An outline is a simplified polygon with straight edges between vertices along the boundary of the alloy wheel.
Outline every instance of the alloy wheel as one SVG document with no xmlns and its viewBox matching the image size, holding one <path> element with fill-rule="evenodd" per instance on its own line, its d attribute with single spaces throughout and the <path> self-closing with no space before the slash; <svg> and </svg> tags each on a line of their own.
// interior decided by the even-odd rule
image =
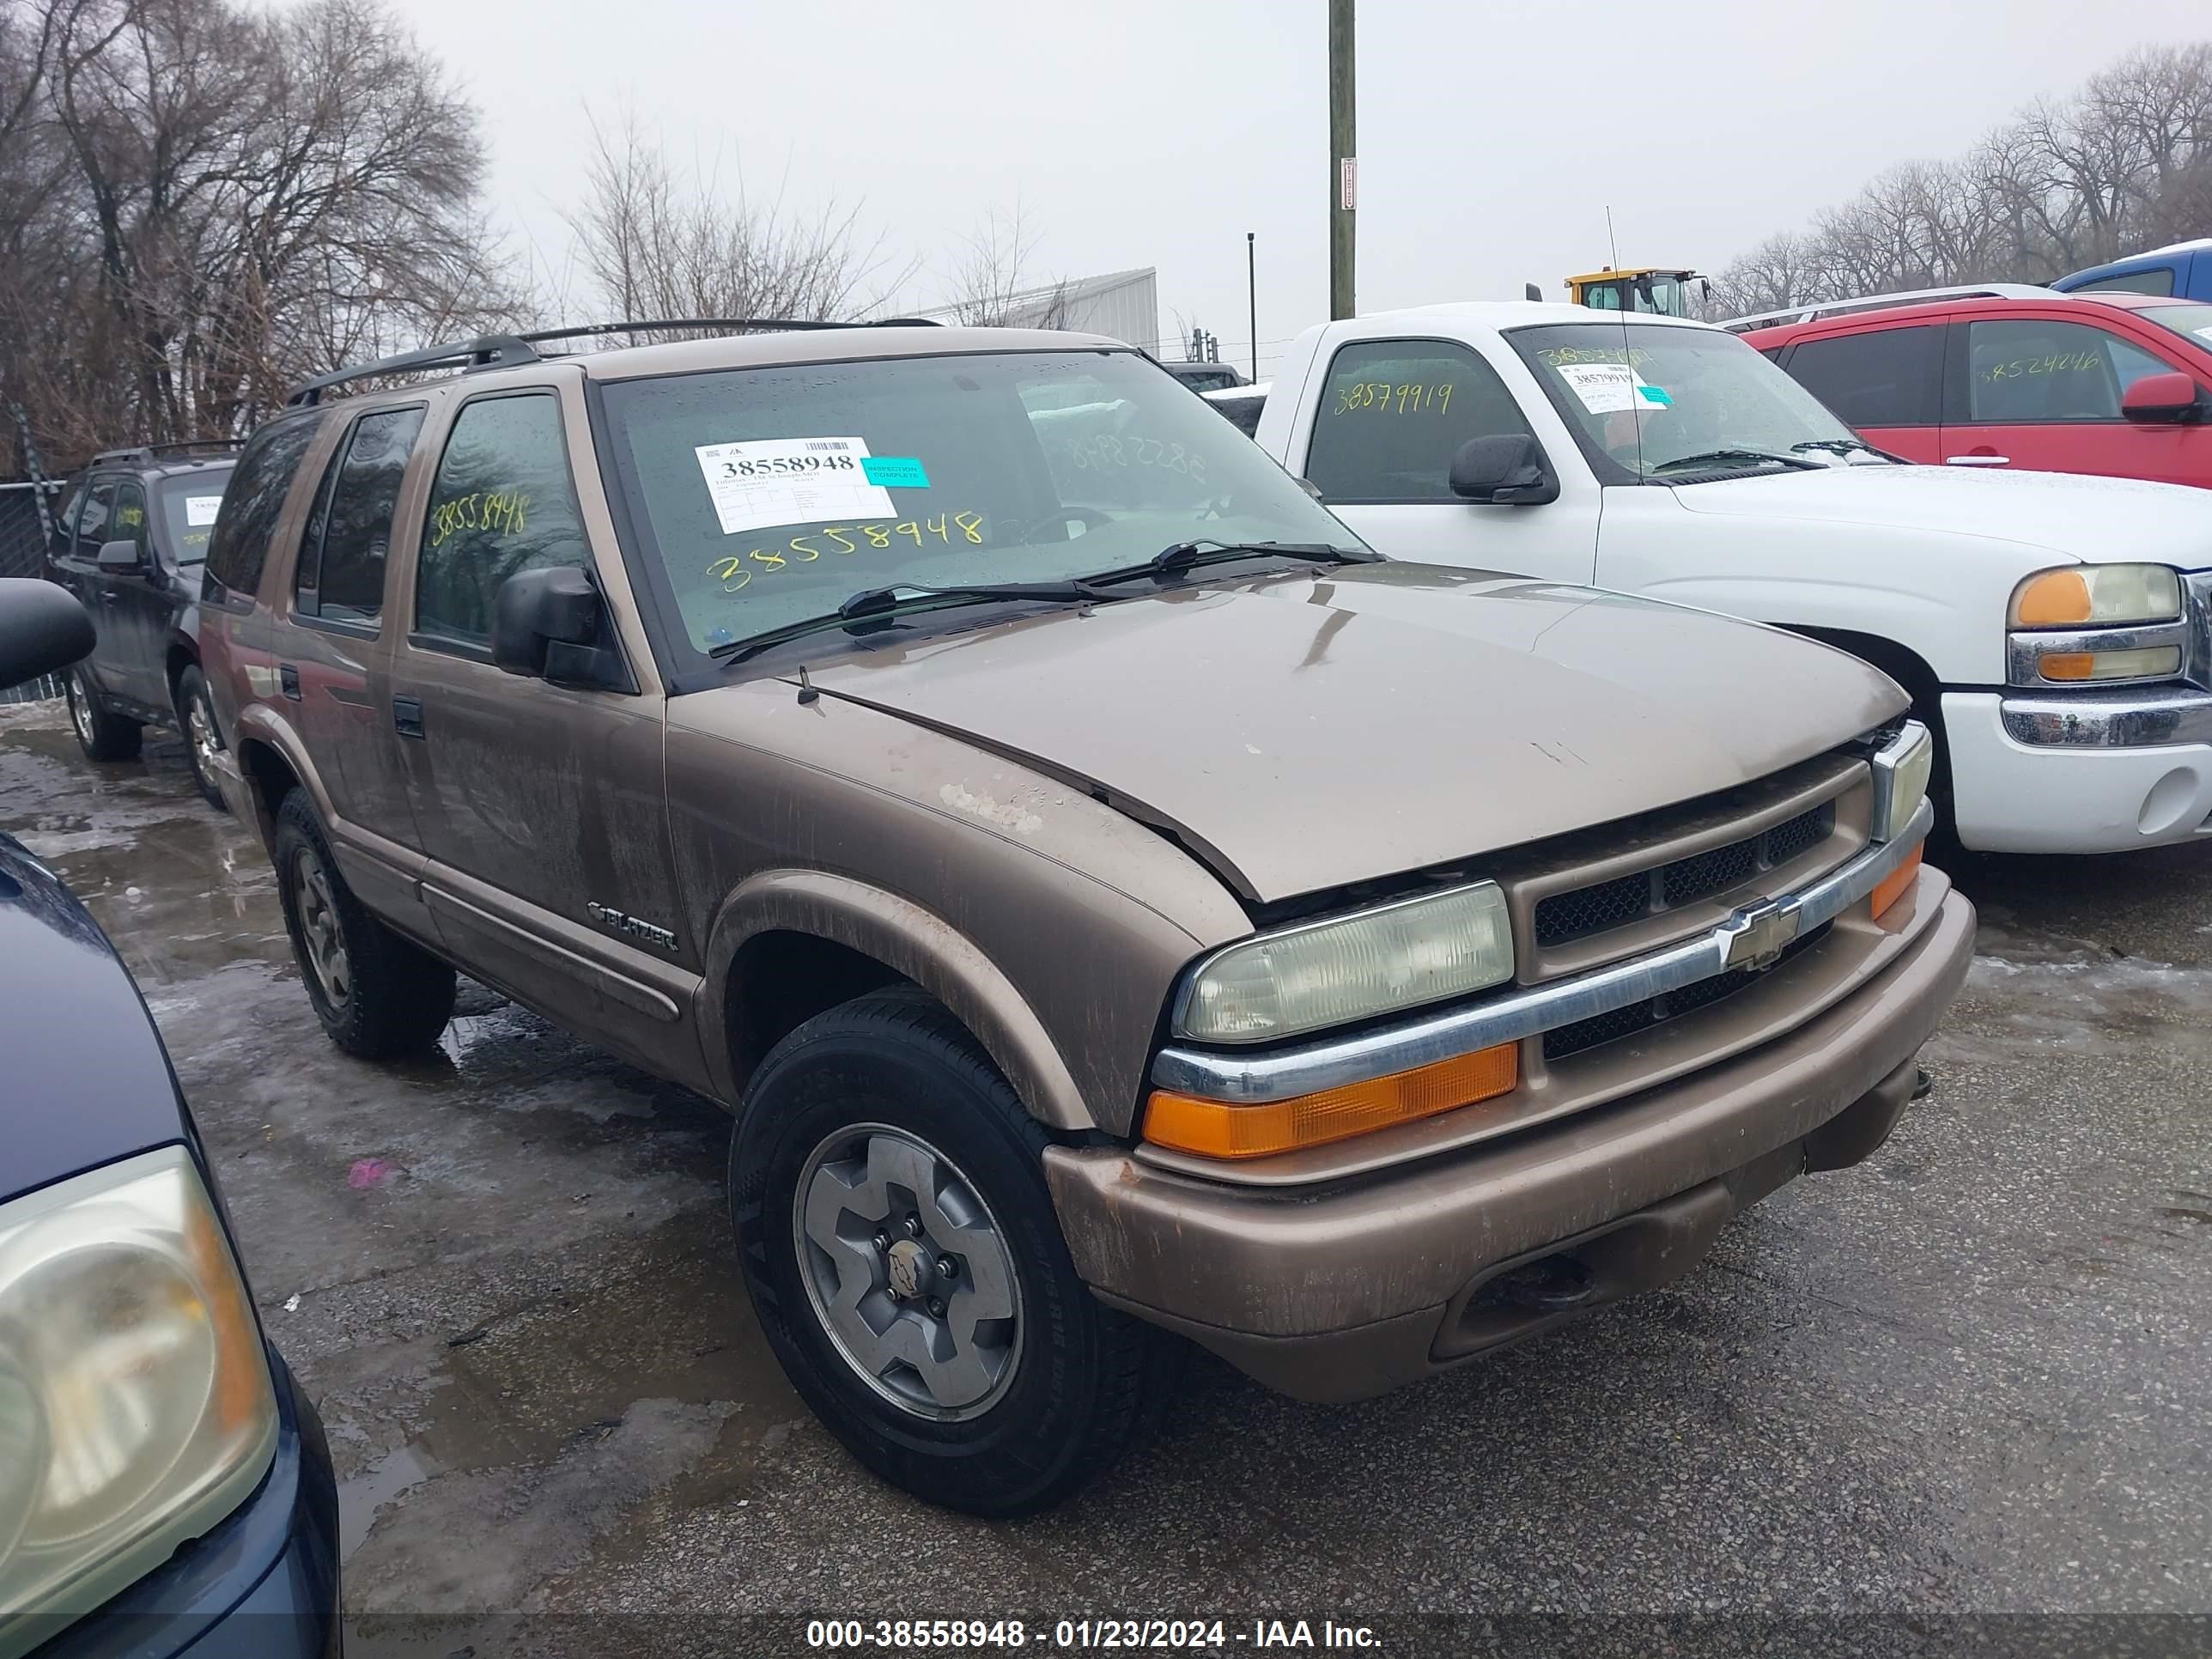
<svg viewBox="0 0 2212 1659">
<path fill-rule="evenodd" d="M 70 715 L 76 732 L 84 745 L 90 747 L 97 741 L 94 726 L 94 714 L 89 697 L 79 677 L 71 674 L 66 683 L 66 690 Z"/>
<path fill-rule="evenodd" d="M 294 863 L 294 894 L 301 942 L 324 995 L 333 1008 L 343 1008 L 351 993 L 349 963 L 330 877 L 321 860 L 311 848 L 300 848 Z"/>
<path fill-rule="evenodd" d="M 185 714 L 186 736 L 193 758 L 194 769 L 200 777 L 211 784 L 215 777 L 214 759 L 218 749 L 215 736 L 215 726 L 204 693 L 190 699 Z"/>
<path fill-rule="evenodd" d="M 793 1200 L 793 1238 L 801 1274 L 815 1313 L 839 1355 L 874 1391 L 912 1415 L 939 1422 L 978 1416 L 998 1401 L 1013 1380 L 1020 1353 L 1021 1294 L 1011 1255 L 995 1218 L 966 1176 L 939 1150 L 908 1131 L 879 1123 L 844 1127 L 819 1143 L 801 1170 Z"/>
</svg>

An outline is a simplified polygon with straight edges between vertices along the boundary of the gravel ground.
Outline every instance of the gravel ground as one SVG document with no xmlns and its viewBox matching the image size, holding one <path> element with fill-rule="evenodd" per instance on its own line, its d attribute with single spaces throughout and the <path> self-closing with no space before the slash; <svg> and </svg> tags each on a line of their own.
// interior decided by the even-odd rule
<svg viewBox="0 0 2212 1659">
<path fill-rule="evenodd" d="M 721 1193 L 724 1115 L 473 988 L 434 1060 L 383 1069 L 342 1057 L 320 1037 L 285 945 L 271 872 L 251 836 L 191 795 L 175 741 L 150 741 L 143 761 L 94 768 L 82 759 L 55 704 L 0 709 L 0 822 L 66 876 L 112 935 L 145 992 L 222 1173 L 267 1327 L 322 1412 L 341 1478 L 349 1650 L 362 1652 L 803 1650 L 805 1617 L 1105 1618 L 1127 1614 L 1224 1620 L 1227 1645 L 1259 1645 L 1269 1618 L 1370 1626 L 1394 1650 L 1513 1651 L 1540 1632 L 1589 1652 L 1840 1651 L 2044 1651 L 2080 1635 L 2101 1652 L 2203 1651 L 2212 1625 L 2102 1615 L 2212 1613 L 2212 846 L 2110 860 L 1949 860 L 1984 918 L 1972 976 L 1925 1057 L 1936 1085 L 1869 1164 L 1791 1184 L 1732 1225 L 1708 1261 L 1682 1281 L 1477 1367 L 1356 1408 L 1299 1406 L 1196 1357 L 1157 1437 L 1095 1489 L 1046 1517 L 991 1525 L 928 1510 L 866 1476 L 804 1410 L 767 1353 L 733 1267 Z"/>
</svg>

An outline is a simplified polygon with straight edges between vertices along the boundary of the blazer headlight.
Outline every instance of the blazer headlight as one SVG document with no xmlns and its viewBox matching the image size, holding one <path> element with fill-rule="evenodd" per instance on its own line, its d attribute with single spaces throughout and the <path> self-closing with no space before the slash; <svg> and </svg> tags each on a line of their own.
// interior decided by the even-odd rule
<svg viewBox="0 0 2212 1659">
<path fill-rule="evenodd" d="M 1873 757 L 1874 789 L 1869 830 L 1869 840 L 1881 843 L 1905 830 L 1926 796 L 1935 756 L 1932 737 L 1922 723 L 1907 720 L 1897 737 Z"/>
<path fill-rule="evenodd" d="M 1513 971 L 1513 950 L 1506 901 L 1495 882 L 1480 883 L 1266 933 L 1224 948 L 1202 962 L 1188 981 L 1173 1021 L 1178 1034 L 1195 1041 L 1224 1043 L 1271 1041 L 1464 995 L 1510 980 Z"/>
</svg>

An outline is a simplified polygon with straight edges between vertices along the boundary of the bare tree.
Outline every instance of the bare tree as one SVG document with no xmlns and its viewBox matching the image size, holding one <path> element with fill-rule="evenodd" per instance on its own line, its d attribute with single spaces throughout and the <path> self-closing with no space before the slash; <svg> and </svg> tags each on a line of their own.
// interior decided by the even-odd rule
<svg viewBox="0 0 2212 1659">
<path fill-rule="evenodd" d="M 1008 215 L 991 208 L 968 239 L 951 275 L 951 297 L 945 307 L 959 325 L 976 326 L 1015 326 L 1047 329 L 1066 329 L 1069 321 L 1069 286 L 1065 278 L 1037 282 L 1030 270 L 1036 237 L 1018 200 Z"/>
<path fill-rule="evenodd" d="M 727 201 L 716 173 L 682 174 L 626 109 L 611 127 L 589 116 L 593 148 L 581 204 L 567 216 L 579 264 L 593 291 L 586 303 L 595 318 L 781 318 L 804 320 L 854 318 L 878 308 L 907 272 L 889 273 L 880 240 L 863 242 L 859 210 L 829 203 L 811 215 L 788 207 L 781 193 L 763 205 L 751 202 L 740 173 Z"/>
<path fill-rule="evenodd" d="M 2069 98 L 2039 100 L 1990 133 L 1960 161 L 1911 163 L 1881 175 L 1849 202 L 1818 215 L 1808 232 L 1769 239 L 1723 270 L 1715 286 L 1735 311 L 1765 310 L 1878 290 L 2002 280 L 2039 282 L 2162 241 L 2212 233 L 2212 44 L 2139 49 L 2089 80 Z"/>
<path fill-rule="evenodd" d="M 29 407 L 44 449 L 64 459 L 119 439 L 156 440 L 243 431 L 306 375 L 453 329 L 469 331 L 512 317 L 520 304 L 478 207 L 483 152 L 474 112 L 378 0 L 312 0 L 274 15 L 227 0 L 0 0 L 0 390 Z"/>
</svg>

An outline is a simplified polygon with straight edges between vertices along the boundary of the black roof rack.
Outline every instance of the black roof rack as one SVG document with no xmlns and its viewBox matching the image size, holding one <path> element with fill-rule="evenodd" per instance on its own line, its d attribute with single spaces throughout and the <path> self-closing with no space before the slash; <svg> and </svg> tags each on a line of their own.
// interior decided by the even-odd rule
<svg viewBox="0 0 2212 1659">
<path fill-rule="evenodd" d="M 240 438 L 212 438 L 128 446 L 97 453 L 91 459 L 94 465 L 127 461 L 151 462 L 164 455 L 203 453 L 226 453 L 241 448 L 246 440 Z"/>
<path fill-rule="evenodd" d="M 769 319 L 685 319 L 617 321 L 514 334 L 486 335 L 470 341 L 428 348 L 340 369 L 302 382 L 287 398 L 289 405 L 312 405 L 319 402 L 321 392 L 346 383 L 383 374 L 450 368 L 468 370 L 514 366 L 543 360 L 535 346 L 546 342 L 657 331 L 805 331 L 866 327 L 939 325 L 930 319 L 907 317 L 859 321 Z"/>
</svg>

